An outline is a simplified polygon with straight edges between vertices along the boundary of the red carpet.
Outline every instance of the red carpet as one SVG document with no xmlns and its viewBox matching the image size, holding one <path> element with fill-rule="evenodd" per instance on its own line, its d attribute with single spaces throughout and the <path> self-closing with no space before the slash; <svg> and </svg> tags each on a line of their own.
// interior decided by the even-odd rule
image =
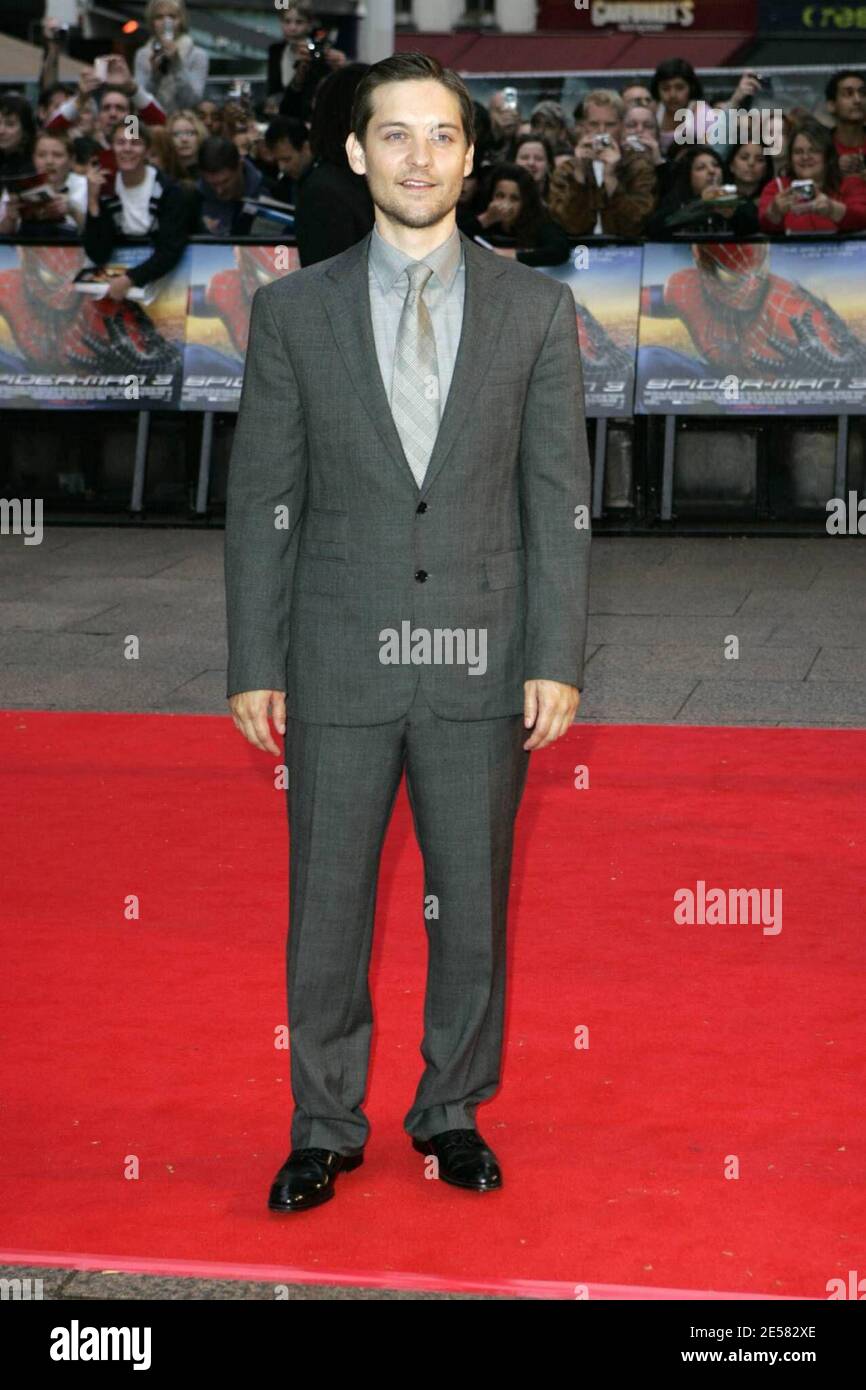
<svg viewBox="0 0 866 1390">
<path fill-rule="evenodd" d="M 284 1017 L 283 955 L 287 920 L 287 828 L 283 792 L 272 789 L 273 759 L 244 745 L 227 717 L 9 712 L 0 715 L 0 807 L 4 829 L 2 1066 L 3 1124 L 0 1261 L 254 1278 L 536 1292 L 541 1297 L 673 1296 L 678 1291 L 825 1299 L 827 1280 L 864 1270 L 864 961 L 863 731 L 581 725 L 532 760 L 515 842 L 507 1048 L 502 1089 L 477 1118 L 504 1165 L 505 1189 L 482 1197 L 427 1180 L 401 1124 L 417 1085 L 425 956 L 420 861 L 403 786 L 386 843 L 372 974 L 377 1013 L 368 1109 L 373 1131 L 364 1167 L 341 1178 L 333 1203 L 290 1217 L 266 1212 L 267 1187 L 289 1149 L 288 1055 L 273 1046 Z M 767 935 L 760 925 L 677 925 L 673 894 L 701 880 L 710 887 L 782 889 L 782 931 Z M 588 763 L 591 789 L 574 789 L 573 768 Z M 575 1030 L 586 1026 L 590 1047 L 574 1048 Z M 131 894 L 140 901 L 137 920 L 125 915 Z"/>
</svg>

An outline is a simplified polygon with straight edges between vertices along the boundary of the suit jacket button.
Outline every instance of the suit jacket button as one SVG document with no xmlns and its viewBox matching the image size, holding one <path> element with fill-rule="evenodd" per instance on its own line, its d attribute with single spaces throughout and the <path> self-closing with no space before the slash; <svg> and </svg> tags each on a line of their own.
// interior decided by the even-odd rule
<svg viewBox="0 0 866 1390">
<path fill-rule="evenodd" d="M 425 582 L 428 576 L 428 572 L 424 570 L 419 570 L 415 572 L 415 580 L 421 583 Z"/>
<path fill-rule="evenodd" d="M 422 514 L 426 512 L 428 504 L 424 501 L 420 501 L 416 509 L 416 513 Z"/>
</svg>

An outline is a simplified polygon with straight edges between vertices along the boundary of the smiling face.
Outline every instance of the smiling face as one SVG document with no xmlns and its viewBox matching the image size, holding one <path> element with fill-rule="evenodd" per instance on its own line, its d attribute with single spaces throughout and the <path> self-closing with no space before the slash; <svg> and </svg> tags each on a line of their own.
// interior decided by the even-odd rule
<svg viewBox="0 0 866 1390">
<path fill-rule="evenodd" d="M 542 183 L 547 173 L 547 160 L 544 146 L 538 142 L 527 142 L 521 146 L 516 155 L 514 162 L 525 168 L 538 183 Z"/>
<path fill-rule="evenodd" d="M 805 132 L 799 132 L 793 138 L 790 149 L 790 159 L 794 179 L 810 179 L 820 186 L 824 177 L 824 155 Z"/>
<path fill-rule="evenodd" d="M 147 147 L 142 139 L 129 137 L 121 126 L 115 133 L 112 144 L 118 170 L 124 174 L 135 174 L 145 163 L 147 155 Z"/>
<path fill-rule="evenodd" d="M 448 217 L 460 198 L 464 178 L 471 171 L 474 147 L 466 143 L 457 96 L 440 82 L 430 79 L 415 79 L 385 83 L 373 91 L 373 110 L 362 145 L 351 132 L 346 141 L 347 158 L 354 172 L 366 175 L 372 201 L 385 220 L 397 227 L 428 228 Z"/>
</svg>

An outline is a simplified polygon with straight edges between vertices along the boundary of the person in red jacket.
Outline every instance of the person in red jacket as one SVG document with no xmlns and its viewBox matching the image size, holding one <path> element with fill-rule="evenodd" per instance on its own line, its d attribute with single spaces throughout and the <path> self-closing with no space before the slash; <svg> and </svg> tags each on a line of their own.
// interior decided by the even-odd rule
<svg viewBox="0 0 866 1390">
<path fill-rule="evenodd" d="M 79 81 L 79 89 L 77 94 L 57 107 L 52 115 L 45 123 L 44 130 L 49 133 L 72 132 L 76 126 L 82 109 L 97 89 L 102 88 L 96 127 L 93 134 L 100 148 L 96 158 L 100 167 L 106 170 L 109 176 L 109 183 L 104 191 L 110 191 L 117 168 L 113 145 L 113 131 L 128 115 L 134 115 L 145 125 L 162 125 L 166 123 L 166 113 L 151 94 L 141 88 L 132 76 L 126 61 L 121 55 L 112 54 L 107 57 L 108 82 L 103 82 L 92 66 L 83 68 Z"/>
<path fill-rule="evenodd" d="M 857 175 L 841 177 L 838 156 L 829 131 L 814 120 L 803 120 L 791 137 L 785 174 L 771 179 L 764 188 L 759 203 L 759 226 L 763 232 L 859 231 L 866 229 L 866 182 Z M 813 184 L 813 197 L 803 197 L 809 190 L 793 187 L 794 182 L 808 180 Z"/>
</svg>

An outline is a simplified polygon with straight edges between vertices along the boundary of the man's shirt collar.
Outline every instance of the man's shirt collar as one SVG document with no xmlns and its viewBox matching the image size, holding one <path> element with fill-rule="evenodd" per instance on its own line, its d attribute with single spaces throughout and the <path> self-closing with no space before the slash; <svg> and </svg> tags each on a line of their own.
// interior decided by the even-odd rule
<svg viewBox="0 0 866 1390">
<path fill-rule="evenodd" d="M 403 274 L 407 265 L 415 263 L 416 259 L 395 247 L 382 237 L 374 225 L 369 244 L 369 262 L 384 293 L 388 293 Z M 447 240 L 419 259 L 434 270 L 429 283 L 450 291 L 463 258 L 463 247 L 459 231 L 455 224 Z"/>
</svg>

